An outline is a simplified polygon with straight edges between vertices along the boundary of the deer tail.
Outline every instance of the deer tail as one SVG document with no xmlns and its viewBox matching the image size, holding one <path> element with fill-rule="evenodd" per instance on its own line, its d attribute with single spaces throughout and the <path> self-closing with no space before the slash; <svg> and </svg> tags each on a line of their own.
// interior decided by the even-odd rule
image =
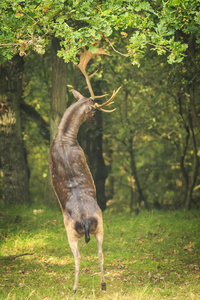
<svg viewBox="0 0 200 300">
<path fill-rule="evenodd" d="M 88 220 L 84 222 L 85 234 L 85 245 L 90 241 L 90 237 L 89 232 L 90 228 Z"/>
</svg>

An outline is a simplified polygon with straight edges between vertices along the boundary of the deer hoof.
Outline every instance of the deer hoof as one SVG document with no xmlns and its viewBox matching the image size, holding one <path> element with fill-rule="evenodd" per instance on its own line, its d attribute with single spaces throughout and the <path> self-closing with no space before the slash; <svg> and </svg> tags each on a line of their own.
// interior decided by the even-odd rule
<svg viewBox="0 0 200 300">
<path fill-rule="evenodd" d="M 106 291 L 106 283 L 101 283 L 101 287 L 102 291 Z"/>
<path fill-rule="evenodd" d="M 76 293 L 77 291 L 77 289 L 73 289 L 73 291 L 71 292 Z"/>
</svg>

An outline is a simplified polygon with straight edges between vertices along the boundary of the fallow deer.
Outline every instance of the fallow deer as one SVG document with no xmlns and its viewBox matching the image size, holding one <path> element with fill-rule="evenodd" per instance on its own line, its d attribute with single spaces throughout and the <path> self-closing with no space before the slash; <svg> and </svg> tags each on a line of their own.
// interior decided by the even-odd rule
<svg viewBox="0 0 200 300">
<path fill-rule="evenodd" d="M 78 279 L 80 263 L 81 258 L 78 247 L 78 242 L 81 237 L 85 235 L 85 243 L 87 244 L 90 239 L 90 234 L 94 234 L 96 238 L 100 265 L 101 277 L 101 289 L 106 291 L 106 284 L 103 271 L 103 254 L 102 250 L 103 236 L 103 223 L 101 210 L 97 203 L 96 196 L 96 191 L 93 179 L 86 161 L 84 153 L 77 140 L 77 135 L 80 127 L 83 122 L 92 120 L 96 110 L 106 111 L 102 108 L 111 104 L 119 89 L 114 93 L 108 101 L 100 105 L 95 102 L 95 98 L 90 81 L 91 76 L 87 76 L 86 69 L 87 64 L 94 55 L 101 54 L 105 54 L 103 50 L 99 49 L 95 54 L 85 50 L 80 57 L 80 62 L 78 66 L 81 71 L 84 75 L 91 95 L 91 97 L 87 98 L 83 96 L 76 90 L 72 90 L 73 95 L 77 100 L 77 102 L 68 107 L 65 112 L 59 126 L 55 137 L 52 142 L 49 153 L 49 159 L 52 184 L 60 204 L 62 211 L 69 244 L 75 260 L 75 276 L 73 292 L 76 292 L 78 284 Z M 108 110 L 109 113 L 114 110 Z"/>
</svg>

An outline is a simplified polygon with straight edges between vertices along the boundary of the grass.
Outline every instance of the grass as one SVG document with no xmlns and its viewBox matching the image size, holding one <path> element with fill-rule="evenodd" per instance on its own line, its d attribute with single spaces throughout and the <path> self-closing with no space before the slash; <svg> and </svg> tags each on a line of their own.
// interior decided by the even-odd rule
<svg viewBox="0 0 200 300">
<path fill-rule="evenodd" d="M 94 237 L 84 249 L 84 238 L 80 242 L 79 247 L 82 257 L 79 278 L 79 288 L 77 294 L 73 295 L 72 291 L 74 276 L 74 262 L 72 254 L 69 248 L 60 210 L 52 210 L 46 207 L 35 208 L 19 207 L 10 208 L 0 207 L 0 299 L 42 299 L 46 300 L 55 299 L 149 299 L 200 299 L 200 270 L 199 266 L 200 256 L 200 211 L 182 212 L 164 212 L 158 211 L 142 212 L 137 216 L 126 213 L 117 213 L 107 210 L 104 214 L 104 228 L 105 232 L 104 245 L 105 275 L 107 283 L 107 292 L 100 292 L 100 276 L 96 243 Z M 23 254 L 28 255 L 17 256 Z"/>
</svg>

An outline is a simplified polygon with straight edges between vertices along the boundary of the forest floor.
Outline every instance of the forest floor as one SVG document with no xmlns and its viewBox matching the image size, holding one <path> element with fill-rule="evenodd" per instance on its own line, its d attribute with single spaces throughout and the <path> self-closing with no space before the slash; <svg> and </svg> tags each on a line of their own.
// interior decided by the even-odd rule
<svg viewBox="0 0 200 300">
<path fill-rule="evenodd" d="M 76 294 L 72 294 L 74 275 L 74 260 L 68 244 L 61 213 L 58 209 L 50 209 L 42 206 L 38 208 L 17 206 L 12 208 L 0 207 L 0 299 L 41 299 L 45 300 L 80 299 L 176 299 L 200 299 L 200 211 L 194 211 L 186 212 L 182 211 L 164 212 L 158 211 L 142 212 L 137 216 L 126 213 L 118 213 L 107 210 L 104 214 L 104 242 L 103 246 L 105 263 L 104 267 L 107 286 L 107 292 L 100 291 L 100 275 L 96 243 L 93 236 L 87 246 L 83 247 L 84 239 L 80 240 L 79 247 L 82 258 L 79 279 L 79 287 Z"/>
</svg>

